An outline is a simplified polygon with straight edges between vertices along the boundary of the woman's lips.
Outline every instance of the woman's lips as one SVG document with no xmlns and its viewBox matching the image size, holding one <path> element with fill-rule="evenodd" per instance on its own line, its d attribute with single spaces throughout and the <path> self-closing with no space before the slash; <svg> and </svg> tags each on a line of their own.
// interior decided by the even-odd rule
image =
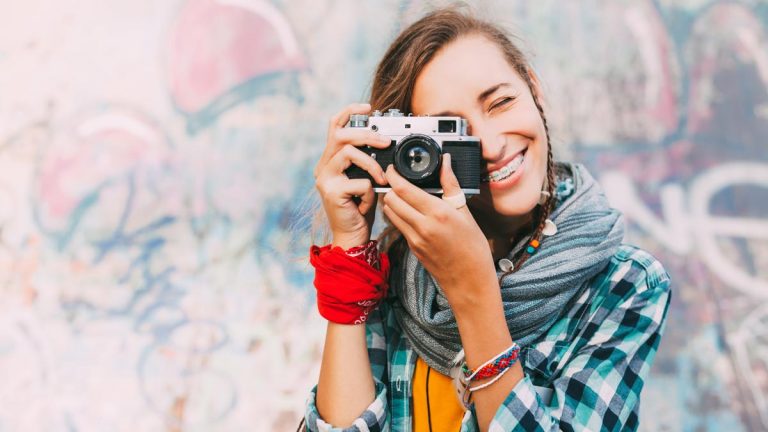
<svg viewBox="0 0 768 432">
<path fill-rule="evenodd" d="M 483 182 L 495 181 L 499 181 L 514 173 L 524 162 L 526 151 L 528 149 L 524 149 L 517 153 L 511 158 L 506 160 L 505 164 L 497 164 L 495 169 L 487 169 L 482 179 Z"/>
<path fill-rule="evenodd" d="M 490 190 L 497 190 L 509 188 L 518 182 L 524 173 L 527 166 L 529 158 L 524 158 L 522 162 L 518 168 L 510 175 L 502 180 L 496 181 L 489 181 L 485 183 Z"/>
</svg>

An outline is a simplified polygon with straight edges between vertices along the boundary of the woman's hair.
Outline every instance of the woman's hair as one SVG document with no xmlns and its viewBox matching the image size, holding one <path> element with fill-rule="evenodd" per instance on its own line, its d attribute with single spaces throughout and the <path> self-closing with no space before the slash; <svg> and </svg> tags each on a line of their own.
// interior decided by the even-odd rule
<svg viewBox="0 0 768 432">
<path fill-rule="evenodd" d="M 498 46 L 509 63 L 527 85 L 533 97 L 534 102 L 539 111 L 546 133 L 548 152 L 546 187 L 549 193 L 548 200 L 537 210 L 532 227 L 531 240 L 540 238 L 546 220 L 552 209 L 554 201 L 554 167 L 546 117 L 531 77 L 529 64 L 521 50 L 514 44 L 504 30 L 490 23 L 453 8 L 448 8 L 432 12 L 404 29 L 387 50 L 378 66 L 375 74 L 371 92 L 370 103 L 373 108 L 382 111 L 394 108 L 406 113 L 412 112 L 411 101 L 416 80 L 425 67 L 443 47 L 463 36 L 481 35 Z M 378 238 L 385 250 L 391 248 L 394 255 L 399 255 L 403 246 L 400 234 L 388 220 L 387 226 Z M 517 270 L 529 256 L 524 247 L 522 256 L 516 257 L 514 268 L 507 273 Z"/>
</svg>

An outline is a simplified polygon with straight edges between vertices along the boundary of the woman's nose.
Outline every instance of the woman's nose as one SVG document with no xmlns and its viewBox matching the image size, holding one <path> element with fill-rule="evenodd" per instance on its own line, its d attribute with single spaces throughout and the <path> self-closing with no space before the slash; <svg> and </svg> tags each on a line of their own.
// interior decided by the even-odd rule
<svg viewBox="0 0 768 432">
<path fill-rule="evenodd" d="M 484 160 L 489 161 L 495 161 L 500 159 L 504 155 L 505 140 L 504 135 L 490 134 L 486 137 L 484 136 L 480 136 L 481 146 L 481 152 Z"/>
<path fill-rule="evenodd" d="M 483 122 L 469 121 L 467 128 L 468 135 L 480 137 L 481 148 L 481 152 L 484 160 L 495 160 L 500 154 L 503 141 L 500 141 L 499 136 L 492 129 L 487 127 Z"/>
</svg>

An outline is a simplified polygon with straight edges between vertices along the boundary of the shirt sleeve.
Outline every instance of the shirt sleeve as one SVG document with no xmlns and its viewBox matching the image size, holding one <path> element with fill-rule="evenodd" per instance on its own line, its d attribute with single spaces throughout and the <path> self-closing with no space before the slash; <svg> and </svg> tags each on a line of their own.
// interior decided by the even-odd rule
<svg viewBox="0 0 768 432">
<path fill-rule="evenodd" d="M 636 430 L 638 426 L 637 410 L 641 391 L 661 339 L 670 299 L 670 280 L 658 263 L 659 272 L 643 278 L 622 278 L 612 287 L 610 296 L 616 300 L 598 308 L 581 338 L 588 340 L 563 369 L 559 377 L 553 381 L 553 398 L 547 405 L 536 391 L 528 375 L 519 382 L 500 407 L 490 425 L 489 431 L 543 431 L 606 430 L 613 431 Z"/>
<path fill-rule="evenodd" d="M 316 406 L 316 385 L 312 390 L 307 400 L 305 416 L 305 431 L 318 432 L 360 432 L 364 431 L 377 432 L 389 430 L 389 416 L 387 390 L 387 352 L 385 337 L 383 317 L 385 316 L 382 305 L 373 313 L 366 324 L 366 340 L 371 367 L 375 385 L 375 399 L 359 417 L 355 420 L 351 426 L 345 429 L 333 426 L 323 420 L 320 416 Z"/>
</svg>

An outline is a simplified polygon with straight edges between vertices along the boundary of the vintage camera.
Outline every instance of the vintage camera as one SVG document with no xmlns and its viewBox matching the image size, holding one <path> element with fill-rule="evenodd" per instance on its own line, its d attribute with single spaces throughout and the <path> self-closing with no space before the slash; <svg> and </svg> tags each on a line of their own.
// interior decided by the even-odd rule
<svg viewBox="0 0 768 432">
<path fill-rule="evenodd" d="M 357 114 L 351 116 L 348 127 L 370 129 L 391 138 L 391 146 L 384 149 L 365 146 L 360 149 L 376 160 L 384 170 L 391 163 L 398 173 L 415 185 L 429 193 L 440 194 L 442 190 L 439 177 L 443 153 L 451 153 L 451 166 L 459 182 L 460 187 L 465 194 L 478 194 L 481 176 L 481 150 L 479 137 L 467 136 L 467 121 L 461 117 L 445 116 L 432 117 L 428 116 L 406 116 L 397 109 L 390 109 L 385 114 L 375 110 L 370 116 Z M 365 178 L 372 180 L 375 192 L 387 192 L 391 188 L 377 184 L 365 170 L 353 165 L 344 172 L 350 179 Z"/>
</svg>

